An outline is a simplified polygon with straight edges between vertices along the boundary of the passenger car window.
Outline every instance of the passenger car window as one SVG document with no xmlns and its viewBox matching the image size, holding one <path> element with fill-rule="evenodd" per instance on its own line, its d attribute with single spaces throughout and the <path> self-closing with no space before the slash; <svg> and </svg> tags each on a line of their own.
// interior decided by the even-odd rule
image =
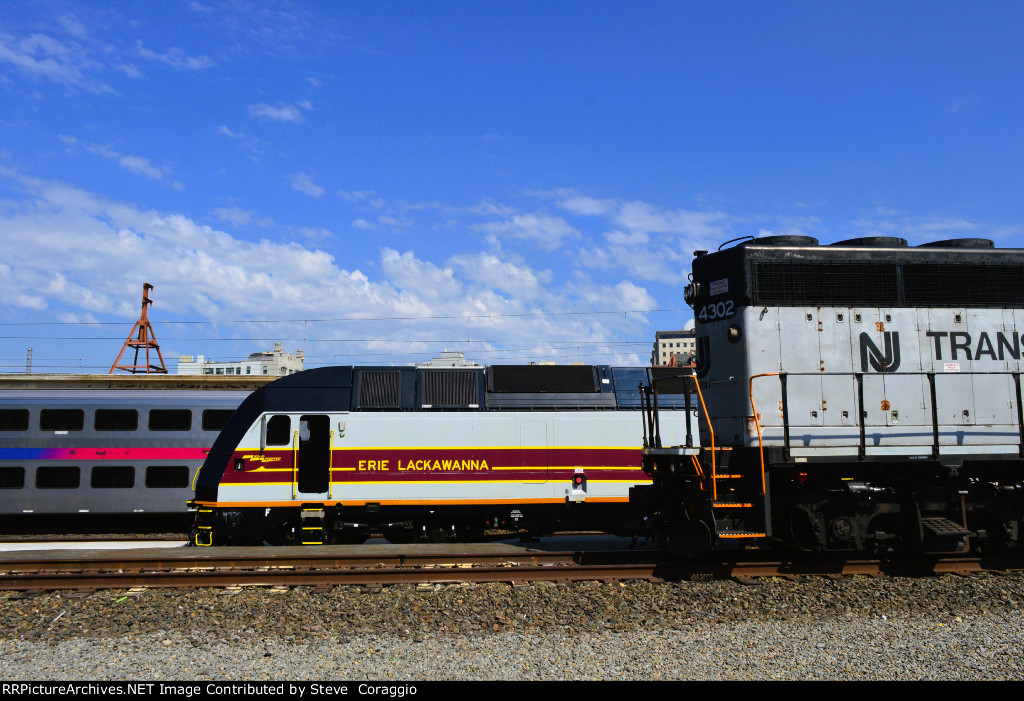
<svg viewBox="0 0 1024 701">
<path fill-rule="evenodd" d="M 145 484 L 147 488 L 180 488 L 189 486 L 189 468 L 186 466 L 147 466 L 146 471 Z"/>
<path fill-rule="evenodd" d="M 0 431 L 24 431 L 28 429 L 29 413 L 27 409 L 5 409 L 0 411 Z"/>
<path fill-rule="evenodd" d="M 105 489 L 106 488 L 130 488 L 134 487 L 135 479 L 135 471 L 133 466 L 96 466 L 92 468 L 90 478 L 90 486 L 93 488 Z"/>
<path fill-rule="evenodd" d="M 40 429 L 45 431 L 54 430 L 52 431 L 69 430 L 79 431 L 83 429 L 84 421 L 84 410 L 78 409 L 43 409 L 40 413 Z"/>
<path fill-rule="evenodd" d="M 40 489 L 74 489 L 80 486 L 80 469 L 76 466 L 41 466 L 36 468 L 35 479 L 36 487 Z"/>
<path fill-rule="evenodd" d="M 94 420 L 94 428 L 98 431 L 135 431 L 138 427 L 138 410 L 125 410 L 97 409 L 95 413 Z"/>
<path fill-rule="evenodd" d="M 155 431 L 187 431 L 191 429 L 191 410 L 169 409 L 154 409 L 149 412 L 149 429 Z"/>
<path fill-rule="evenodd" d="M 0 467 L 0 489 L 20 489 L 24 488 L 25 472 L 25 467 Z"/>
<path fill-rule="evenodd" d="M 218 431 L 222 430 L 227 421 L 234 412 L 231 410 L 223 410 L 209 409 L 202 412 L 202 429 L 205 431 Z"/>
</svg>

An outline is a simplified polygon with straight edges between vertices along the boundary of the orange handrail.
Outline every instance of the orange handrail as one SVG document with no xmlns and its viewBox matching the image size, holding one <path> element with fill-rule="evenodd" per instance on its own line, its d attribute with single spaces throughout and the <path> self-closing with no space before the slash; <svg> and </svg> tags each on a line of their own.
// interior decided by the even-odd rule
<svg viewBox="0 0 1024 701">
<path fill-rule="evenodd" d="M 672 376 L 693 380 L 694 382 L 701 408 L 703 410 L 708 430 L 710 442 L 711 466 L 711 480 L 713 499 L 717 497 L 717 488 L 716 484 L 717 464 L 714 432 L 713 428 L 700 385 L 695 375 L 690 375 Z M 703 482 L 704 478 L 703 472 L 698 463 L 696 457 L 691 456 L 699 477 Z M 656 415 L 657 413 L 656 391 L 654 383 L 651 384 L 655 394 L 655 400 L 653 410 Z M 657 418 L 655 418 L 655 424 L 658 424 Z M 659 378 L 662 379 L 671 379 L 669 378 Z"/>
<path fill-rule="evenodd" d="M 696 455 L 691 455 L 691 460 L 698 476 L 701 481 L 701 490 L 704 490 L 703 483 L 704 478 L 703 471 L 698 460 Z"/>
<path fill-rule="evenodd" d="M 783 373 L 777 372 L 763 373 L 750 376 L 749 381 L 749 397 L 753 413 L 753 417 L 757 431 L 759 443 L 760 466 L 761 474 L 762 493 L 766 492 L 764 455 L 763 450 L 763 439 L 759 420 L 753 396 L 753 380 L 758 377 L 775 376 L 779 376 Z"/>
<path fill-rule="evenodd" d="M 697 380 L 696 376 L 691 375 L 690 378 L 693 379 L 700 403 L 704 414 L 709 433 L 710 441 L 710 448 L 712 468 L 711 472 L 712 500 L 717 500 L 717 473 L 714 432 L 710 417 L 705 404 L 699 382 Z"/>
</svg>

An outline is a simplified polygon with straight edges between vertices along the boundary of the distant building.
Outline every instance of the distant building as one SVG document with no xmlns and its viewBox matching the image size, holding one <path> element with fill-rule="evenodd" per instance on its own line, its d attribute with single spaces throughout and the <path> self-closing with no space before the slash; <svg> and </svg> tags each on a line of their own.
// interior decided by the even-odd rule
<svg viewBox="0 0 1024 701">
<path fill-rule="evenodd" d="M 481 367 L 478 363 L 466 360 L 464 354 L 458 351 L 446 351 L 441 352 L 440 357 L 433 358 L 429 361 L 417 364 L 419 367 L 432 368 L 459 367 Z"/>
<path fill-rule="evenodd" d="M 691 321 L 685 329 L 672 331 L 657 331 L 651 358 L 651 366 L 669 365 L 673 356 L 677 356 L 676 364 L 687 364 L 695 353 L 695 332 Z"/>
<path fill-rule="evenodd" d="M 177 375 L 257 375 L 280 376 L 292 374 L 303 370 L 304 357 L 302 349 L 296 350 L 295 354 L 284 353 L 282 343 L 274 343 L 274 350 L 249 354 L 248 360 L 222 362 L 205 360 L 203 355 L 195 356 L 181 355 L 178 362 Z"/>
</svg>

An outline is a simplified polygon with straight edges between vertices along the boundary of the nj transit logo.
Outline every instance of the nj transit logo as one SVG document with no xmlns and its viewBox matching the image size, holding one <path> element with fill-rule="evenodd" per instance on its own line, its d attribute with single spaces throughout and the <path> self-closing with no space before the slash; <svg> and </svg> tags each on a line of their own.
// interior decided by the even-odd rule
<svg viewBox="0 0 1024 701">
<path fill-rule="evenodd" d="M 900 356 L 899 333 L 886 331 L 883 335 L 884 353 L 875 345 L 867 332 L 860 333 L 860 344 L 861 372 L 868 372 L 869 367 L 878 373 L 891 373 L 897 371 L 901 360 Z"/>
</svg>

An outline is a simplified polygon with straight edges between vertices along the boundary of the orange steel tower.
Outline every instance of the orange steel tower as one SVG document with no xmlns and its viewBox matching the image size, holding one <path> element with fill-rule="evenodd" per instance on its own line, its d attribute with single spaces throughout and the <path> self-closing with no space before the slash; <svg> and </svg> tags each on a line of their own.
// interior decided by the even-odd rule
<svg viewBox="0 0 1024 701">
<path fill-rule="evenodd" d="M 167 369 L 155 338 L 155 333 L 147 315 L 147 305 L 152 304 L 152 300 L 148 297 L 148 291 L 154 288 L 148 283 L 144 283 L 143 290 L 141 316 L 132 329 L 108 374 L 113 374 L 115 370 L 123 370 L 134 374 L 141 372 L 159 374 L 167 374 Z M 119 365 L 122 356 L 129 347 L 135 348 L 134 365 Z M 150 363 L 150 348 L 155 349 L 160 361 L 159 367 Z M 147 361 L 145 365 L 138 365 L 139 353 L 144 347 Z M 137 338 L 133 338 L 137 328 L 138 332 Z"/>
</svg>

